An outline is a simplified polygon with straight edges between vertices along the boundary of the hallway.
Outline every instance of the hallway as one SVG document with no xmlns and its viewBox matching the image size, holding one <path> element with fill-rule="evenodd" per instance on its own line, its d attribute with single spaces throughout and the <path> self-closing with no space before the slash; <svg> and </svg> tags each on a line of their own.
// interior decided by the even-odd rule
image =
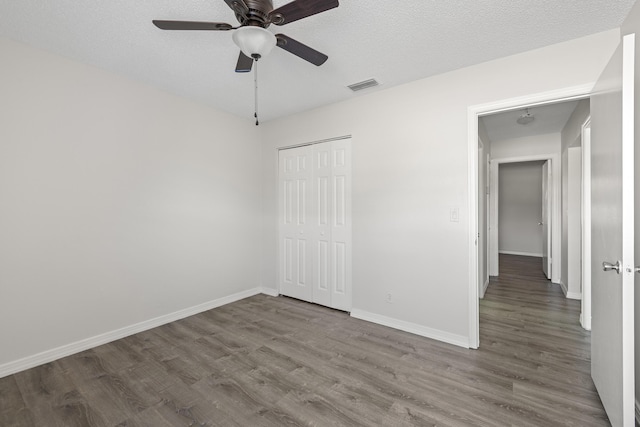
<svg viewBox="0 0 640 427">
<path fill-rule="evenodd" d="M 500 277 L 492 277 L 484 299 L 480 303 L 480 352 L 484 355 L 492 352 L 503 368 L 502 376 L 513 381 L 513 392 L 515 401 L 527 401 L 531 406 L 548 405 L 549 409 L 548 415 L 557 410 L 558 422 L 570 425 L 608 425 L 605 413 L 590 376 L 590 333 L 580 326 L 579 319 L 581 306 L 579 301 L 565 298 L 559 285 L 553 284 L 543 276 L 540 258 L 510 255 L 500 255 Z"/>
</svg>

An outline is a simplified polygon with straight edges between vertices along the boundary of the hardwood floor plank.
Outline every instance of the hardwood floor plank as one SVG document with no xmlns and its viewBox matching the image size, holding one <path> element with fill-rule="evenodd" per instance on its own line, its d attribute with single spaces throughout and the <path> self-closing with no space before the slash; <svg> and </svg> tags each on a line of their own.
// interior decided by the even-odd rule
<svg viewBox="0 0 640 427">
<path fill-rule="evenodd" d="M 76 388 L 75 385 L 67 375 L 65 375 L 55 362 L 45 364 L 19 373 L 15 375 L 15 379 L 21 394 L 24 400 L 33 413 L 34 419 L 56 419 L 55 413 L 66 404 L 65 398 L 69 396 L 68 393 L 74 393 Z"/>
<path fill-rule="evenodd" d="M 117 425 L 117 427 L 146 427 L 150 426 L 157 427 L 173 427 L 177 424 L 171 424 L 170 421 L 160 414 L 154 406 L 146 409 Z"/>
<path fill-rule="evenodd" d="M 158 394 L 162 401 L 154 407 L 172 426 L 184 425 L 213 426 L 233 425 L 228 413 L 199 392 L 196 387 L 190 386 L 180 382 L 176 383 Z"/>
<path fill-rule="evenodd" d="M 105 426 L 112 425 L 99 412 L 94 409 L 93 405 L 89 404 L 88 400 L 76 390 L 63 394 L 60 404 L 57 405 L 55 414 L 52 418 L 44 419 L 36 419 L 34 425 L 37 426 L 52 426 L 69 427 L 76 426 L 80 427 L 85 426 Z M 95 400 L 91 403 L 98 404 Z"/>
<path fill-rule="evenodd" d="M 18 374 L 0 379 L 0 426 L 25 426 L 34 424 L 33 418 L 31 412 L 23 398 L 22 394 L 17 383 L 16 378 Z"/>
</svg>

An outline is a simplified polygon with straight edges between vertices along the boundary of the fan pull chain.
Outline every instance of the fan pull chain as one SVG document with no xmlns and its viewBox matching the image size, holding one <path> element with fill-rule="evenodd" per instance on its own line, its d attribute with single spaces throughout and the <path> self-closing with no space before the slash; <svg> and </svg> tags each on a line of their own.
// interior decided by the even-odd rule
<svg viewBox="0 0 640 427">
<path fill-rule="evenodd" d="M 258 111 L 258 58 L 255 58 L 254 61 L 255 62 L 254 67 L 254 72 L 255 94 L 255 109 L 254 116 L 256 120 L 255 126 L 259 126 Z"/>
</svg>

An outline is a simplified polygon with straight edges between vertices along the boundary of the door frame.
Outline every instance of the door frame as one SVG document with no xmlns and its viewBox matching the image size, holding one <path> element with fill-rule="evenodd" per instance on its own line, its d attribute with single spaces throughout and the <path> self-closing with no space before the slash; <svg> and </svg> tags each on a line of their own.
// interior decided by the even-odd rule
<svg viewBox="0 0 640 427">
<path fill-rule="evenodd" d="M 590 114 L 587 119 L 583 124 L 581 130 L 582 164 L 581 224 L 581 294 L 582 292 L 580 322 L 584 330 L 591 330 L 591 221 L 591 136 L 590 138 L 591 119 Z"/>
<path fill-rule="evenodd" d="M 479 348 L 479 324 L 478 259 L 479 253 L 476 241 L 478 230 L 478 122 L 479 116 L 515 109 L 542 105 L 565 101 L 584 99 L 590 96 L 595 82 L 546 92 L 545 92 L 469 106 L 467 110 L 468 122 L 467 126 L 468 130 L 468 164 L 467 168 L 468 172 L 469 217 L 468 252 L 469 261 L 468 290 L 469 348 Z"/>
<path fill-rule="evenodd" d="M 483 298 L 489 284 L 490 274 L 490 235 L 489 237 L 491 204 L 490 193 L 489 189 L 491 180 L 490 169 L 490 156 L 489 149 L 485 150 L 482 139 L 479 135 L 478 139 L 479 143 L 478 174 L 483 170 L 486 172 L 482 178 L 479 174 L 478 184 L 483 183 L 484 187 L 479 187 L 478 192 L 478 214 L 480 219 L 480 202 L 484 202 L 484 209 L 482 213 L 486 227 L 486 232 L 482 233 L 479 228 L 477 233 L 479 253 L 478 254 L 478 270 L 480 273 L 480 260 L 484 259 L 483 263 L 484 275 L 479 275 L 478 287 L 479 298 Z"/>
<path fill-rule="evenodd" d="M 498 245 L 499 237 L 499 190 L 499 168 L 501 164 L 530 162 L 535 161 L 549 161 L 551 176 L 551 181 L 548 185 L 551 191 L 549 192 L 548 209 L 550 213 L 548 220 L 550 222 L 548 244 L 551 250 L 551 268 L 549 272 L 552 282 L 556 283 L 560 282 L 560 268 L 561 262 L 556 262 L 556 256 L 561 250 L 561 206 L 560 200 L 561 196 L 561 163 L 559 154 L 551 153 L 536 155 L 491 159 L 490 176 L 490 192 L 493 196 L 490 207 L 493 213 L 489 215 L 489 227 L 491 231 L 489 235 L 489 254 L 490 268 L 489 272 L 491 276 L 498 276 L 499 264 L 499 249 Z"/>
</svg>

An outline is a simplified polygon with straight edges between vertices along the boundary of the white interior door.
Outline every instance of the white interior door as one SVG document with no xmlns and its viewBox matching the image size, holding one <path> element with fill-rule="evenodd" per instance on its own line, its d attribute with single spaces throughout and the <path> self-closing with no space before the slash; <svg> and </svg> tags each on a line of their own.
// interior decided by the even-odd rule
<svg viewBox="0 0 640 427">
<path fill-rule="evenodd" d="M 634 282 L 634 105 L 634 78 L 635 34 L 625 37 L 599 79 L 591 99 L 591 193 L 592 282 L 592 376 L 606 411 L 613 426 L 634 426 L 634 300 L 633 290 Z"/>
<path fill-rule="evenodd" d="M 280 230 L 279 235 L 280 257 L 280 294 L 346 311 L 351 310 L 351 149 L 350 138 L 283 150 L 279 152 Z"/>
<path fill-rule="evenodd" d="M 542 229 L 542 269 L 548 280 L 550 277 L 550 242 L 551 244 L 550 233 L 549 220 L 551 216 L 550 213 L 550 203 L 549 199 L 551 194 L 550 189 L 550 172 L 549 161 L 546 161 L 542 166 L 542 211 L 540 224 Z"/>
</svg>

